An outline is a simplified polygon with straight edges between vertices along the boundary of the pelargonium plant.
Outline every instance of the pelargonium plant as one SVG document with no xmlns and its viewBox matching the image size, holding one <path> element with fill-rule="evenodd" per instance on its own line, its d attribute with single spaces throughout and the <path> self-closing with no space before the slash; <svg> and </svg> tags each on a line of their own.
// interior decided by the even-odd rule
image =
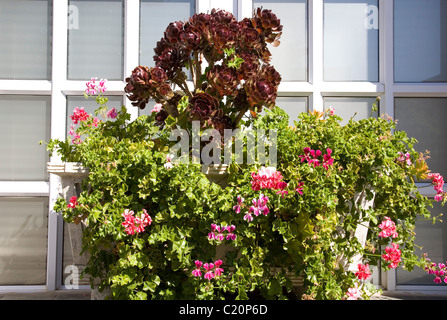
<svg viewBox="0 0 447 320">
<path fill-rule="evenodd" d="M 267 43 L 277 47 L 282 31 L 280 21 L 271 10 L 258 8 L 252 17 L 237 21 L 231 13 L 214 9 L 209 13 L 194 14 L 187 22 L 177 21 L 169 24 L 155 49 L 155 67 L 137 66 L 126 80 L 125 91 L 134 106 L 144 109 L 151 98 L 161 107 L 156 114 L 157 125 L 164 126 L 168 117 L 172 117 L 170 124 L 175 123 L 188 130 L 190 121 L 200 121 L 202 128 L 212 128 L 218 130 L 222 136 L 225 129 L 234 129 L 240 126 L 241 120 L 250 111 L 253 116 L 265 107 L 274 107 L 281 76 L 270 63 L 271 55 Z"/>
</svg>

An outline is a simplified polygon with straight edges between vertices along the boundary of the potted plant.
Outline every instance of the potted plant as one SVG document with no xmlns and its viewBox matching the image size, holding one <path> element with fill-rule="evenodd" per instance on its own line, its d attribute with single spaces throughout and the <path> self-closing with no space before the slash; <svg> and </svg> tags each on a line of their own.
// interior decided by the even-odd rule
<svg viewBox="0 0 447 320">
<path fill-rule="evenodd" d="M 135 106 L 142 108 L 153 98 L 157 103 L 152 113 L 131 120 L 126 108 L 109 110 L 103 93 L 104 83 L 89 82 L 87 95 L 95 95 L 100 106 L 94 117 L 77 108 L 72 118 L 77 126 L 70 132 L 74 138 L 65 141 L 51 140 L 47 149 L 60 154 L 62 161 L 81 163 L 88 170 L 79 195 L 69 198 L 62 196 L 56 201 L 55 210 L 62 213 L 67 223 L 84 223 L 83 246 L 89 257 L 85 273 L 98 280 L 100 289 L 109 288 L 109 299 L 346 299 L 367 298 L 376 291 L 369 282 L 372 266 L 380 266 L 386 270 L 401 265 L 410 270 L 427 262 L 414 254 L 414 223 L 419 216 L 429 219 L 430 200 L 419 193 L 414 181 L 431 179 L 438 193 L 435 201 L 445 202 L 441 176 L 429 173 L 424 156 L 414 150 L 415 141 L 401 131 L 395 131 L 395 123 L 387 117 L 372 118 L 340 124 L 341 119 L 331 110 L 325 114 L 317 112 L 301 114 L 294 127 L 289 126 L 288 115 L 274 104 L 280 75 L 268 63 L 269 53 L 265 43 L 276 44 L 282 28 L 277 17 L 268 10 L 258 9 L 252 18 L 237 22 L 231 14 L 216 9 L 210 14 L 196 14 L 187 22 L 170 24 L 155 51 L 156 68 L 137 67 L 128 79 L 125 90 Z M 176 161 L 172 149 L 180 141 L 169 139 L 173 130 L 185 130 L 189 140 L 193 135 L 192 121 L 198 121 L 200 130 L 215 129 L 217 138 L 202 144 L 202 152 L 210 142 L 225 148 L 224 131 L 248 127 L 266 145 L 272 142 L 262 136 L 268 129 L 277 134 L 274 140 L 275 163 L 265 164 L 254 156 L 250 162 L 230 157 L 225 184 L 214 184 L 203 172 L 200 161 Z M 253 152 L 249 143 L 240 149 L 243 160 Z M 189 70 L 194 88 L 189 88 L 184 67 Z M 186 151 L 187 160 L 194 152 L 194 147 Z M 264 106 L 270 107 L 262 115 L 259 111 Z M 218 251 L 224 245 L 231 250 Z M 363 238 L 356 231 L 363 231 Z"/>
</svg>

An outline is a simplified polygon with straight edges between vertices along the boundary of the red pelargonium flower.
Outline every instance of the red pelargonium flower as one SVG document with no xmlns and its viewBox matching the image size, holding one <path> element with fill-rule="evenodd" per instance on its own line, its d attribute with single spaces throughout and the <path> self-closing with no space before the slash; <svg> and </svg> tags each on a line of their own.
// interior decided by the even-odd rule
<svg viewBox="0 0 447 320">
<path fill-rule="evenodd" d="M 71 196 L 69 203 L 67 205 L 68 208 L 74 208 L 78 205 L 77 198 L 78 197 L 74 196 L 72 198 Z"/>
<path fill-rule="evenodd" d="M 371 272 L 369 268 L 369 264 L 362 265 L 360 262 L 358 265 L 358 270 L 355 274 L 359 280 L 366 280 L 371 276 Z"/>
<path fill-rule="evenodd" d="M 78 124 L 80 122 L 85 121 L 90 117 L 84 109 L 82 106 L 80 109 L 77 107 L 75 107 L 73 114 L 74 115 L 70 115 L 70 117 L 72 120 L 74 124 Z"/>
<path fill-rule="evenodd" d="M 144 231 L 146 226 L 151 225 L 152 221 L 151 217 L 148 215 L 146 210 L 144 208 L 141 215 L 136 217 L 134 215 L 134 211 L 132 211 L 128 209 L 126 209 L 122 215 L 123 216 L 125 220 L 122 224 L 125 228 L 126 233 L 130 235 L 132 235 L 136 233 L 140 233 Z"/>
<path fill-rule="evenodd" d="M 379 226 L 379 227 L 382 231 L 379 234 L 380 237 L 385 237 L 383 238 L 390 237 L 395 238 L 399 235 L 398 234 L 396 231 L 396 227 L 394 222 L 388 217 L 384 217 L 385 221 L 384 219 Z"/>
<path fill-rule="evenodd" d="M 282 181 L 283 177 L 282 174 L 273 167 L 266 167 L 262 166 L 258 171 L 258 173 L 252 173 L 252 190 L 257 191 L 261 189 L 282 189 L 279 187 L 283 187 L 283 185 L 279 186 L 278 184 Z"/>
<path fill-rule="evenodd" d="M 385 249 L 386 253 L 382 255 L 382 258 L 386 261 L 390 263 L 388 266 L 390 268 L 397 268 L 398 265 L 401 261 L 401 252 L 399 249 L 399 245 L 395 243 L 392 243 L 392 247 L 388 247 Z"/>
</svg>

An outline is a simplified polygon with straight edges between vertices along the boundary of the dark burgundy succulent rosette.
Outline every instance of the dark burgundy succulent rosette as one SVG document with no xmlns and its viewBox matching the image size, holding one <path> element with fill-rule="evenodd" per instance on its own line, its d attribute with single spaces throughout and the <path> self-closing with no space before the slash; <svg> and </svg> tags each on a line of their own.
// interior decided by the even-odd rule
<svg viewBox="0 0 447 320">
<path fill-rule="evenodd" d="M 247 18 L 237 21 L 231 12 L 214 9 L 209 13 L 196 13 L 186 21 L 177 21 L 170 23 L 154 49 L 155 67 L 138 66 L 126 80 L 125 92 L 133 105 L 143 109 L 151 98 L 163 105 L 162 110 L 156 116 L 156 121 L 160 126 L 168 116 L 179 117 L 184 113 L 189 121 L 199 120 L 204 127 L 214 128 L 221 132 L 225 129 L 236 129 L 242 117 L 249 111 L 253 115 L 264 107 L 274 107 L 281 76 L 270 64 L 271 54 L 266 44 L 277 46 L 282 32 L 282 25 L 276 15 L 270 10 L 258 8 L 254 11 L 252 18 Z M 178 104 L 185 95 L 188 99 L 188 107 L 179 109 Z"/>
</svg>

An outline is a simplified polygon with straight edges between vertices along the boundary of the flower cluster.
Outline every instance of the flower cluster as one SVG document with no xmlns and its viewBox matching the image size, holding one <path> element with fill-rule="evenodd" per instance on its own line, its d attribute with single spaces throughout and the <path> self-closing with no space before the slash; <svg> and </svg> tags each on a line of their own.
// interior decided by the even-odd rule
<svg viewBox="0 0 447 320">
<path fill-rule="evenodd" d="M 321 162 L 320 156 L 322 155 L 322 151 L 320 150 L 316 150 L 312 149 L 309 147 L 305 147 L 304 149 L 303 147 L 304 155 L 303 155 L 298 156 L 301 158 L 301 162 L 302 162 L 306 161 L 309 165 L 313 165 L 314 168 L 319 166 L 322 165 L 327 171 L 329 167 L 329 166 L 333 164 L 334 160 L 331 155 L 332 154 L 332 150 L 328 148 L 327 149 L 326 151 L 327 153 L 323 155 L 323 158 Z"/>
<path fill-rule="evenodd" d="M 78 124 L 80 122 L 85 121 L 90 117 L 88 113 L 87 113 L 82 106 L 80 109 L 77 107 L 75 107 L 73 114 L 74 115 L 70 115 L 70 117 L 72 120 L 74 124 Z"/>
<path fill-rule="evenodd" d="M 369 264 L 364 264 L 359 263 L 358 266 L 358 270 L 355 274 L 356 277 L 360 280 L 366 280 L 371 276 L 371 272 L 369 268 Z"/>
<path fill-rule="evenodd" d="M 386 254 L 383 254 L 382 257 L 385 261 L 391 263 L 387 266 L 390 268 L 397 268 L 398 265 L 401 261 L 401 252 L 399 249 L 399 245 L 395 243 L 391 243 L 392 247 L 389 247 L 385 248 Z"/>
<path fill-rule="evenodd" d="M 99 93 L 103 93 L 107 90 L 106 85 L 106 79 L 101 79 L 98 84 L 97 82 L 96 84 L 97 78 L 90 78 L 92 79 L 88 82 L 86 84 L 87 87 L 85 91 L 86 95 L 96 95 L 99 91 Z"/>
<path fill-rule="evenodd" d="M 394 221 L 393 221 L 388 217 L 384 217 L 385 221 L 384 219 L 379 226 L 379 227 L 382 231 L 379 234 L 379 236 L 385 238 L 389 237 L 396 238 L 398 235 Z"/>
<path fill-rule="evenodd" d="M 202 126 L 219 130 L 235 128 L 247 111 L 258 112 L 264 107 L 274 107 L 281 76 L 270 64 L 271 54 L 267 47 L 267 43 L 277 47 L 282 31 L 282 26 L 279 19 L 269 10 L 259 8 L 254 13 L 252 18 L 245 18 L 239 21 L 229 12 L 214 9 L 209 13 L 196 13 L 186 21 L 176 21 L 169 24 L 165 30 L 164 34 L 154 49 L 155 67 L 137 66 L 126 80 L 125 92 L 133 105 L 143 109 L 151 98 L 163 106 L 158 113 L 157 125 L 163 126 L 168 116 L 178 117 L 181 113 L 186 112 L 187 119 L 200 121 Z M 189 69 L 194 89 L 189 88 L 184 68 Z M 184 97 L 188 98 L 187 108 L 179 108 L 179 101 Z M 202 63 L 206 63 L 209 67 L 203 71 Z"/>
<path fill-rule="evenodd" d="M 444 181 L 442 176 L 438 173 L 431 173 L 427 174 L 428 178 L 431 179 L 433 186 L 434 184 L 434 189 L 437 193 L 434 198 L 438 202 L 443 200 L 445 193 L 443 190 Z"/>
<path fill-rule="evenodd" d="M 425 257 L 427 266 L 423 269 L 429 274 L 433 274 L 435 276 L 434 281 L 434 282 L 438 284 L 443 283 L 441 282 L 447 283 L 447 262 L 445 263 L 439 263 L 439 264 L 431 262 L 430 258 Z M 442 277 L 444 278 L 442 281 Z"/>
<path fill-rule="evenodd" d="M 262 166 L 257 173 L 255 172 L 252 173 L 252 179 L 251 183 L 252 185 L 252 190 L 257 191 L 263 189 L 267 189 L 278 190 L 277 194 L 281 194 L 283 196 L 289 192 L 286 189 L 288 184 L 284 181 L 282 181 L 283 177 L 281 173 L 277 171 L 275 167 L 266 167 Z"/>
<path fill-rule="evenodd" d="M 411 159 L 410 158 L 410 154 L 408 153 L 403 154 L 402 152 L 398 152 L 398 156 L 397 160 L 402 163 L 405 163 L 410 166 L 411 165 L 412 165 Z"/>
<path fill-rule="evenodd" d="M 72 196 L 70 199 L 69 203 L 67 205 L 68 208 L 74 208 L 78 205 L 77 198 L 76 196 Z"/>
<path fill-rule="evenodd" d="M 203 262 L 198 260 L 195 261 L 196 269 L 192 270 L 192 275 L 195 277 L 201 277 L 202 275 L 202 269 L 201 271 L 202 266 L 206 271 L 204 275 L 204 279 L 210 280 L 216 277 L 221 276 L 224 271 L 224 269 L 220 267 L 222 264 L 222 260 L 219 259 L 213 263 L 207 263 L 203 264 Z"/>
<path fill-rule="evenodd" d="M 391 243 L 392 247 L 385 248 L 386 253 L 381 256 L 385 261 L 391 263 L 387 266 L 390 268 L 396 268 L 401 261 L 401 252 L 399 249 L 399 245 L 395 243 Z M 389 237 L 396 238 L 398 237 L 398 232 L 397 234 L 395 223 L 388 217 L 384 217 L 384 219 L 378 227 L 382 230 L 379 234 L 380 237 L 387 238 Z"/>
<path fill-rule="evenodd" d="M 146 226 L 150 225 L 152 223 L 152 219 L 144 208 L 142 214 L 138 217 L 139 216 L 134 216 L 134 211 L 132 211 L 128 209 L 126 209 L 122 215 L 123 216 L 125 220 L 122 224 L 125 228 L 125 230 L 128 235 L 132 235 L 136 233 L 140 233 L 144 231 Z"/>
<path fill-rule="evenodd" d="M 237 236 L 234 233 L 234 232 L 236 228 L 234 225 L 226 226 L 219 226 L 213 223 L 212 225 L 211 223 L 211 231 L 208 235 L 208 238 L 211 240 L 223 241 L 224 239 L 229 240 L 235 240 Z"/>
<path fill-rule="evenodd" d="M 361 297 L 361 292 L 357 285 L 356 287 L 349 288 L 346 294 L 347 294 L 347 296 L 346 300 L 359 300 L 357 299 Z"/>
<path fill-rule="evenodd" d="M 252 172 L 252 190 L 257 191 L 261 189 L 279 189 L 278 185 L 283 180 L 282 174 L 278 171 L 277 171 L 275 167 L 267 167 L 261 166 L 256 174 L 256 172 Z"/>
</svg>

